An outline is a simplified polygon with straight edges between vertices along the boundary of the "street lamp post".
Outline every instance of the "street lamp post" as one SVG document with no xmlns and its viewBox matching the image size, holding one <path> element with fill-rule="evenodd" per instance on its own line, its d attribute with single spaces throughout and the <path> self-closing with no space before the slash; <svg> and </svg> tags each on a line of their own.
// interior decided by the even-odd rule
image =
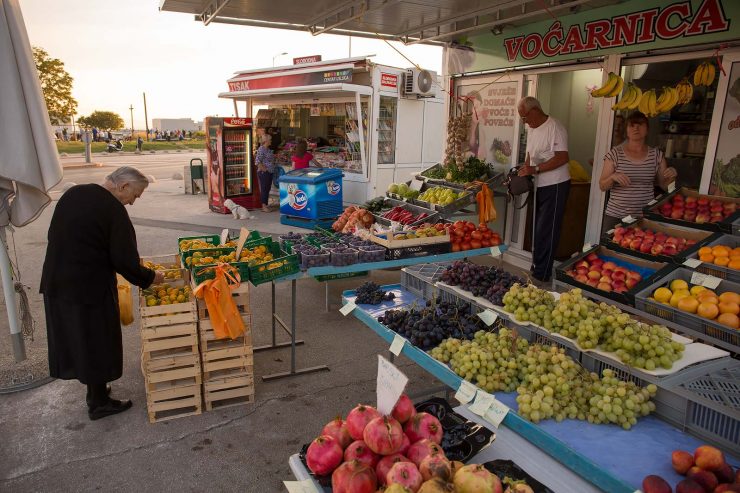
<svg viewBox="0 0 740 493">
<path fill-rule="evenodd" d="M 133 106 L 131 103 L 129 110 L 130 108 L 131 120 L 131 137 L 133 141 L 134 130 L 133 115 Z"/>
<path fill-rule="evenodd" d="M 272 61 L 272 66 L 275 67 L 275 59 L 280 56 L 287 55 L 287 52 L 282 52 L 284 53 L 280 53 L 273 56 Z"/>
</svg>

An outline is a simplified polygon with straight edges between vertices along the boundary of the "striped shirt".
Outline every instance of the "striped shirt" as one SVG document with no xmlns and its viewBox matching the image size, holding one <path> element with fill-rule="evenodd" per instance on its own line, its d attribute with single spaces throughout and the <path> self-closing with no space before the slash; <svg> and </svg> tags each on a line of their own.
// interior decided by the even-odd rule
<svg viewBox="0 0 740 493">
<path fill-rule="evenodd" d="M 639 161 L 633 161 L 626 155 L 623 144 L 613 148 L 603 158 L 614 163 L 615 172 L 624 174 L 630 179 L 630 185 L 625 187 L 617 183 L 611 188 L 609 198 L 605 212 L 608 216 L 620 218 L 630 215 L 637 217 L 641 216 L 643 208 L 654 198 L 654 187 L 659 165 L 663 159 L 663 155 L 660 149 L 649 147 L 645 158 Z"/>
<path fill-rule="evenodd" d="M 259 165 L 259 164 L 263 164 L 266 168 L 267 172 L 272 173 L 274 169 L 274 154 L 272 150 L 268 147 L 260 145 L 256 152 L 255 157 L 255 163 Z"/>
</svg>

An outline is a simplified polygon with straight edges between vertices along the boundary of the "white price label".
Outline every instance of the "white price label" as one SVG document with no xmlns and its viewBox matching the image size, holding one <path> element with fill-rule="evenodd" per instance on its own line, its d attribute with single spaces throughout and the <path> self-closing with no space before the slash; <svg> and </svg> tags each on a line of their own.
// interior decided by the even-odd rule
<svg viewBox="0 0 740 493">
<path fill-rule="evenodd" d="M 669 193 L 675 191 L 676 187 L 676 185 L 675 181 L 668 185 L 668 189 L 667 189 Z"/>
<path fill-rule="evenodd" d="M 377 405 L 378 411 L 383 415 L 390 415 L 394 407 L 401 395 L 409 379 L 400 370 L 384 357 L 378 355 L 378 370 L 376 383 Z"/>
<path fill-rule="evenodd" d="M 224 229 L 223 229 L 220 236 L 220 245 L 221 245 L 225 244 L 228 240 L 229 230 L 228 228 Z"/>
<path fill-rule="evenodd" d="M 238 239 L 236 253 L 236 259 L 240 258 L 240 254 L 246 242 L 249 235 L 249 230 L 245 228 L 241 228 L 240 230 L 240 234 Z"/>
<path fill-rule="evenodd" d="M 648 201 L 648 206 L 651 206 L 656 204 L 658 200 L 654 199 L 649 202 Z"/>
<path fill-rule="evenodd" d="M 405 343 L 405 339 L 399 335 L 395 334 L 392 342 L 389 349 L 394 355 L 399 356 L 403 348 Z"/>
<path fill-rule="evenodd" d="M 314 482 L 310 478 L 302 481 L 283 481 L 283 483 L 288 492 L 289 493 L 318 493 L 318 490 Z"/>
<path fill-rule="evenodd" d="M 707 275 L 702 284 L 705 287 L 711 289 L 716 289 L 722 281 L 721 279 L 710 275 Z"/>
<path fill-rule="evenodd" d="M 691 268 L 695 268 L 701 265 L 702 263 L 703 262 L 698 259 L 691 258 L 684 260 L 683 264 Z"/>
<path fill-rule="evenodd" d="M 475 400 L 473 404 L 469 406 L 470 411 L 482 417 L 486 415 L 485 414 L 489 409 L 493 403 L 495 399 L 493 395 L 487 393 L 479 389 L 476 394 Z"/>
<path fill-rule="evenodd" d="M 501 255 L 502 254 L 501 250 L 499 246 L 495 246 L 490 248 L 490 252 L 492 256 L 497 257 Z"/>
<path fill-rule="evenodd" d="M 498 428 L 503 420 L 509 412 L 509 408 L 505 405 L 499 401 L 494 398 L 493 402 L 483 417 L 488 421 L 494 425 L 494 427 Z"/>
<path fill-rule="evenodd" d="M 607 231 L 606 234 L 610 235 L 614 233 L 615 230 L 613 229 L 611 229 Z"/>
<path fill-rule="evenodd" d="M 422 186 L 424 183 L 423 181 L 414 179 L 415 180 L 411 180 L 409 187 L 410 190 L 419 191 L 421 191 Z"/>
<path fill-rule="evenodd" d="M 465 380 L 463 380 L 457 390 L 455 394 L 455 398 L 461 403 L 466 404 L 473 400 L 477 391 L 477 387 Z"/>
<path fill-rule="evenodd" d="M 499 315 L 487 309 L 477 314 L 479 315 L 477 316 L 488 326 L 492 325 L 497 319 Z"/>
<path fill-rule="evenodd" d="M 636 219 L 630 215 L 628 215 L 622 219 L 622 222 L 626 224 L 630 224 L 636 221 Z"/>
<path fill-rule="evenodd" d="M 356 304 L 352 301 L 351 301 L 346 304 L 339 310 L 341 314 L 345 316 L 352 312 L 356 307 Z"/>
<path fill-rule="evenodd" d="M 582 248 L 582 252 L 586 252 L 592 248 L 592 245 L 589 243 L 585 243 Z"/>
</svg>

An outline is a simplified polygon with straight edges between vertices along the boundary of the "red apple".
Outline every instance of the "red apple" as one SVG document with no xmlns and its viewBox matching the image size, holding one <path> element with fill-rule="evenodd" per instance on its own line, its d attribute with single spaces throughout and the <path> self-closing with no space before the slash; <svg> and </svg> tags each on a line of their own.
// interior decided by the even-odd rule
<svg viewBox="0 0 740 493">
<path fill-rule="evenodd" d="M 731 484 L 729 483 L 724 483 L 717 486 L 712 493 L 740 493 L 740 483 Z"/>
<path fill-rule="evenodd" d="M 630 248 L 630 246 L 632 239 L 626 237 L 619 243 L 621 247 L 626 248 Z"/>
<path fill-rule="evenodd" d="M 699 197 L 697 200 L 697 204 L 701 206 L 709 205 L 709 199 L 705 197 Z"/>
<path fill-rule="evenodd" d="M 710 218 L 709 222 L 712 223 L 716 223 L 721 221 L 725 218 L 721 215 L 712 215 Z"/>
<path fill-rule="evenodd" d="M 718 469 L 714 471 L 717 478 L 720 483 L 732 483 L 735 478 L 735 473 L 732 468 L 729 464 L 725 463 Z"/>
<path fill-rule="evenodd" d="M 676 254 L 677 253 L 677 249 L 675 245 L 670 244 L 666 244 L 663 248 L 663 255 L 672 256 Z"/>
<path fill-rule="evenodd" d="M 690 203 L 695 204 L 697 203 L 697 199 L 696 197 L 688 196 L 685 199 L 685 203 L 688 204 Z"/>
<path fill-rule="evenodd" d="M 599 283 L 604 283 L 612 285 L 611 284 L 612 280 L 611 277 L 602 275 L 603 276 L 599 279 Z"/>
<path fill-rule="evenodd" d="M 582 260 L 575 264 L 575 265 L 576 268 L 581 267 L 589 268 L 589 264 L 586 260 Z"/>
<path fill-rule="evenodd" d="M 672 452 L 671 460 L 672 458 L 672 465 L 674 469 L 678 474 L 685 475 L 688 471 L 694 464 L 694 460 L 693 455 L 686 451 L 682 450 L 676 450 Z"/>
<path fill-rule="evenodd" d="M 684 213 L 683 209 L 680 209 L 676 208 L 671 212 L 670 217 L 674 219 L 681 219 Z"/>
<path fill-rule="evenodd" d="M 588 272 L 587 275 L 588 278 L 593 280 L 597 280 L 601 278 L 601 272 L 593 270 L 592 270 Z"/>
<path fill-rule="evenodd" d="M 709 203 L 710 207 L 722 206 L 723 204 L 724 203 L 720 200 L 716 199 L 712 199 Z"/>
<path fill-rule="evenodd" d="M 602 259 L 598 258 L 595 259 L 591 261 L 591 263 L 592 266 L 599 266 L 599 267 L 603 266 L 604 262 Z"/>
<path fill-rule="evenodd" d="M 612 291 L 611 284 L 607 282 L 599 282 L 597 286 L 596 285 L 597 289 L 608 292 Z"/>
<path fill-rule="evenodd" d="M 672 493 L 672 490 L 670 486 L 662 477 L 655 475 L 649 475 L 644 478 L 642 484 L 642 489 L 643 493 Z"/>
<path fill-rule="evenodd" d="M 710 217 L 708 213 L 703 212 L 697 214 L 695 221 L 698 224 L 709 222 Z"/>
<path fill-rule="evenodd" d="M 660 244 L 656 244 L 652 246 L 650 253 L 653 255 L 659 255 L 661 254 L 663 250 L 663 246 Z"/>
<path fill-rule="evenodd" d="M 733 202 L 727 202 L 723 204 L 723 208 L 726 213 L 730 214 L 735 212 L 737 208 L 737 204 Z"/>
<path fill-rule="evenodd" d="M 691 198 L 694 199 L 690 202 L 687 200 L 684 205 L 685 209 L 696 210 L 696 209 L 698 205 L 695 199 Z"/>
<path fill-rule="evenodd" d="M 718 481 L 716 477 L 712 472 L 705 470 L 699 469 L 695 471 L 693 467 L 688 471 L 687 476 L 688 478 L 693 480 L 700 484 L 707 492 L 712 492 L 717 485 L 718 485 Z"/>
<path fill-rule="evenodd" d="M 587 282 L 588 285 L 592 287 L 597 287 L 599 283 L 598 284 L 598 280 L 594 279 L 589 279 Z"/>
<path fill-rule="evenodd" d="M 608 261 L 603 264 L 603 268 L 606 269 L 614 270 L 618 267 L 615 263 L 611 261 Z"/>
<path fill-rule="evenodd" d="M 705 493 L 703 488 L 700 484 L 695 481 L 691 479 L 685 479 L 676 484 L 676 493 Z"/>
<path fill-rule="evenodd" d="M 640 248 L 640 252 L 644 253 L 648 253 L 650 252 L 654 245 L 652 242 L 643 242 Z"/>
<path fill-rule="evenodd" d="M 642 242 L 640 239 L 635 239 L 630 242 L 630 248 L 634 250 L 639 250 L 640 247 Z"/>
<path fill-rule="evenodd" d="M 626 233 L 627 229 L 621 226 L 617 226 L 614 231 L 614 234 L 617 235 L 623 235 Z"/>
<path fill-rule="evenodd" d="M 715 447 L 707 445 L 704 445 L 697 448 L 694 453 L 695 464 L 702 469 L 712 471 L 720 469 L 725 463 L 725 459 L 722 451 Z"/>
<path fill-rule="evenodd" d="M 638 284 L 638 281 L 634 279 L 628 278 L 625 282 L 626 287 L 629 289 L 631 289 Z"/>
<path fill-rule="evenodd" d="M 678 243 L 678 239 L 675 237 L 670 237 L 666 239 L 665 244 L 670 244 L 675 245 Z"/>
<path fill-rule="evenodd" d="M 627 276 L 629 279 L 633 279 L 637 281 L 638 282 L 642 280 L 642 278 L 640 274 L 634 271 L 628 271 Z"/>
<path fill-rule="evenodd" d="M 579 274 L 575 276 L 575 280 L 582 283 L 587 283 L 589 278 L 585 275 Z"/>
<path fill-rule="evenodd" d="M 624 281 L 626 278 L 626 274 L 627 273 L 622 270 L 617 270 L 611 275 L 612 280 L 619 281 Z"/>
<path fill-rule="evenodd" d="M 722 205 L 714 205 L 710 207 L 710 212 L 715 213 L 715 212 L 722 213 L 724 209 Z"/>
<path fill-rule="evenodd" d="M 595 260 L 600 260 L 596 254 L 592 252 L 586 256 L 586 260 L 590 262 L 592 262 Z"/>
</svg>

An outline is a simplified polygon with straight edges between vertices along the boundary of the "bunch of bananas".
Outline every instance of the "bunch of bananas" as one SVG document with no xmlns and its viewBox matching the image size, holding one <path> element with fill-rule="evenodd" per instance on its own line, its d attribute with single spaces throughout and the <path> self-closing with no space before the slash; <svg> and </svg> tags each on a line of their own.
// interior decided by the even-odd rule
<svg viewBox="0 0 740 493">
<path fill-rule="evenodd" d="M 678 104 L 684 105 L 691 101 L 693 94 L 693 87 L 686 77 L 677 84 L 675 88 L 678 92 Z"/>
<path fill-rule="evenodd" d="M 625 110 L 633 110 L 637 108 L 643 95 L 642 90 L 634 84 L 630 82 L 627 87 L 621 99 L 617 103 L 612 106 L 612 110 L 616 111 Z"/>
<path fill-rule="evenodd" d="M 716 73 L 716 70 L 714 66 L 711 62 L 702 62 L 697 68 L 694 74 L 693 78 L 694 86 L 710 86 L 714 81 Z"/>
<path fill-rule="evenodd" d="M 624 85 L 624 80 L 618 75 L 612 72 L 609 72 L 607 82 L 601 87 L 591 91 L 591 97 L 614 97 L 621 93 Z"/>
<path fill-rule="evenodd" d="M 639 111 L 649 117 L 657 115 L 656 109 L 657 103 L 656 93 L 654 89 L 650 89 L 650 90 L 643 92 L 643 94 L 638 105 Z"/>
<path fill-rule="evenodd" d="M 668 112 L 678 103 L 679 99 L 679 93 L 675 88 L 671 87 L 664 87 L 660 96 L 657 100 L 655 109 L 656 115 L 661 113 Z"/>
</svg>

